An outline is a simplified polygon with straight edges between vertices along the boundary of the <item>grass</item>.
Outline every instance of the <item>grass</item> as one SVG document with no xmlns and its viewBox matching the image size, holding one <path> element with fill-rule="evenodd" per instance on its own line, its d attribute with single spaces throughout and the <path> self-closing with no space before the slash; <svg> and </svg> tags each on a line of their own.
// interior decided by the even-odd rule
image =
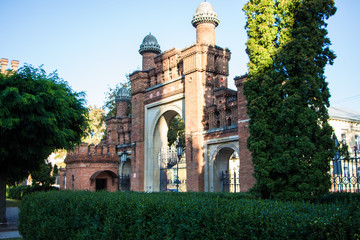
<svg viewBox="0 0 360 240">
<path fill-rule="evenodd" d="M 21 200 L 12 199 L 8 199 L 7 197 L 6 202 L 6 207 L 20 207 L 21 205 Z"/>
<path fill-rule="evenodd" d="M 7 239 L 2 239 L 5 240 L 21 240 L 23 238 L 9 238 Z"/>
</svg>

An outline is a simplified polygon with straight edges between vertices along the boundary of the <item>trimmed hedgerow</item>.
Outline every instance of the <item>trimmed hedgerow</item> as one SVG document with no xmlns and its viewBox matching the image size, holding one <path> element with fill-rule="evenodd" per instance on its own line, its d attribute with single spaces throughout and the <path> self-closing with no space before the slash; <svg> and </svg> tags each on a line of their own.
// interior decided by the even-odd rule
<svg viewBox="0 0 360 240">
<path fill-rule="evenodd" d="M 26 196 L 23 201 L 20 213 L 20 224 L 19 229 L 24 239 L 66 239 L 70 240 L 111 239 L 273 239 L 360 239 L 360 209 L 354 205 L 350 208 L 347 204 L 315 204 L 292 202 L 263 201 L 254 199 L 249 195 L 239 195 L 196 193 L 142 193 L 130 192 L 124 193 L 59 191 L 42 193 Z"/>
<path fill-rule="evenodd" d="M 336 203 L 340 202 L 345 203 L 353 203 L 360 204 L 360 193 L 359 193 L 340 192 L 336 193 L 330 193 L 326 194 L 318 199 L 317 203 Z"/>
</svg>

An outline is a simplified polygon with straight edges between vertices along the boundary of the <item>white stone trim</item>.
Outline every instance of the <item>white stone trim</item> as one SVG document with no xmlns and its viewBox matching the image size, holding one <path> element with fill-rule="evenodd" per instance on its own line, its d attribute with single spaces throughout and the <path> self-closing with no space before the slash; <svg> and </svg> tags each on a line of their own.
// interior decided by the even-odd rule
<svg viewBox="0 0 360 240">
<path fill-rule="evenodd" d="M 238 123 L 242 123 L 250 121 L 250 119 L 247 119 L 243 120 L 239 120 Z"/>
</svg>

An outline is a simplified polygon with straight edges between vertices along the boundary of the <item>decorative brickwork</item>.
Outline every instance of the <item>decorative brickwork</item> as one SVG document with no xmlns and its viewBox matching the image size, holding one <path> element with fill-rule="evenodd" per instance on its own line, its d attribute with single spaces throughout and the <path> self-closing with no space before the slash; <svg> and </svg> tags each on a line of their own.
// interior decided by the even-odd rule
<svg viewBox="0 0 360 240">
<path fill-rule="evenodd" d="M 161 149 L 167 146 L 167 131 L 170 121 L 177 114 L 184 119 L 185 125 L 186 177 L 186 187 L 188 191 L 216 191 L 220 189 L 220 179 L 218 169 L 229 169 L 229 159 L 232 155 L 234 164 L 238 160 L 240 180 L 239 189 L 246 192 L 254 183 L 251 155 L 246 146 L 246 140 L 249 135 L 247 127 L 246 100 L 242 92 L 242 83 L 246 77 L 236 79 L 237 92 L 228 88 L 229 63 L 231 55 L 230 50 L 215 45 L 215 28 L 219 23 L 218 17 L 210 3 L 202 2 L 195 13 L 192 23 L 197 33 L 197 43 L 187 48 L 181 50 L 174 48 L 161 53 L 160 46 L 154 36 L 150 34 L 145 37 L 138 52 L 142 55 L 142 70 L 130 73 L 132 109 L 132 117 L 127 117 L 128 100 L 122 91 L 118 93 L 122 96 L 117 99 L 117 116 L 107 120 L 107 138 L 97 146 L 82 144 L 66 158 L 67 167 L 66 172 L 66 189 L 85 189 L 94 190 L 105 187 L 110 191 L 116 190 L 117 175 L 127 173 L 124 169 L 129 169 L 130 173 L 131 190 L 138 191 L 160 191 L 160 166 L 158 157 Z M 127 157 L 126 161 L 122 160 L 125 153 Z"/>
</svg>

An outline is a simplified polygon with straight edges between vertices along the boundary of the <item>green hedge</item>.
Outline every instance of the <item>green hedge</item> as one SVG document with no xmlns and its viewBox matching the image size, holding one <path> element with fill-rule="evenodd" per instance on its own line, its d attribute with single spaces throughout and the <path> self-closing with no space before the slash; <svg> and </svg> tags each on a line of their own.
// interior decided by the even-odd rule
<svg viewBox="0 0 360 240">
<path fill-rule="evenodd" d="M 94 239 L 209 239 L 349 239 L 360 239 L 360 211 L 358 205 L 339 204 L 320 204 L 298 203 L 254 200 L 248 195 L 211 194 L 207 193 L 141 193 L 131 192 L 123 193 L 58 191 L 54 192 L 40 193 L 26 196 L 23 201 L 20 213 L 20 224 L 19 229 L 24 239 L 65 239 L 69 240 Z"/>
<path fill-rule="evenodd" d="M 36 192 L 40 192 L 53 191 L 59 190 L 58 188 L 54 187 L 33 186 L 23 185 L 20 185 L 16 186 L 7 188 L 7 198 L 22 200 L 22 198 L 26 195 Z"/>
<path fill-rule="evenodd" d="M 349 203 L 360 204 L 360 193 L 359 193 L 340 192 L 336 193 L 330 193 L 325 195 L 318 199 L 318 203 L 336 203 L 340 202 L 345 203 Z"/>
</svg>

